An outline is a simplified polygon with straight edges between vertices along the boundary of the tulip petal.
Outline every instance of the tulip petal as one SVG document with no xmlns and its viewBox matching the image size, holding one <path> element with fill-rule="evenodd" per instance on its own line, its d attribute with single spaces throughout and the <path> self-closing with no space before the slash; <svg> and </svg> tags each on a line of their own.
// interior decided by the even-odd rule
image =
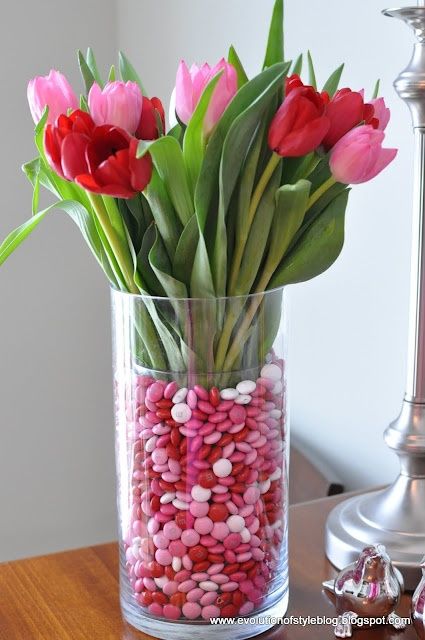
<svg viewBox="0 0 425 640">
<path fill-rule="evenodd" d="M 364 106 L 363 99 L 360 93 L 346 90 L 342 90 L 342 93 L 338 92 L 334 98 L 327 106 L 326 113 L 330 120 L 331 124 L 329 131 L 324 140 L 324 145 L 326 149 L 330 149 L 348 132 L 361 122 L 364 116 Z"/>
<path fill-rule="evenodd" d="M 193 99 L 193 80 L 185 62 L 182 60 L 178 68 L 176 80 L 176 112 L 180 121 L 187 125 L 193 113 L 194 108 Z"/>
<path fill-rule="evenodd" d="M 395 158 L 398 152 L 398 150 L 394 148 L 386 148 L 381 150 L 379 156 L 374 166 L 370 169 L 369 173 L 365 177 L 365 178 L 362 182 L 371 180 L 384 170 Z"/>
<path fill-rule="evenodd" d="M 136 155 L 137 151 L 137 140 L 132 140 L 129 149 L 129 166 L 131 174 L 131 183 L 135 191 L 143 191 L 152 178 L 152 160 L 149 153 L 138 159 Z"/>
<path fill-rule="evenodd" d="M 46 156 L 50 166 L 56 171 L 56 173 L 62 177 L 64 177 L 61 164 L 61 160 L 60 141 L 58 141 L 57 130 L 51 125 L 47 125 L 45 130 L 44 139 L 44 145 Z"/>
<path fill-rule="evenodd" d="M 277 153 L 283 157 L 300 157 L 309 153 L 320 146 L 324 137 L 329 129 L 330 124 L 327 117 L 323 116 L 307 123 L 301 130 L 295 130 L 290 133 L 282 140 L 277 149 Z"/>
<path fill-rule="evenodd" d="M 76 177 L 75 182 L 85 190 L 113 197 L 128 199 L 134 197 L 135 193 L 132 191 L 125 188 L 120 185 L 99 185 L 95 180 L 93 176 L 89 174 L 84 174 Z"/>
<path fill-rule="evenodd" d="M 64 177 L 71 181 L 78 175 L 88 171 L 88 167 L 86 159 L 86 150 L 89 142 L 89 138 L 82 134 L 76 133 L 72 133 L 67 136 L 64 139 L 61 146 L 61 163 Z"/>
</svg>

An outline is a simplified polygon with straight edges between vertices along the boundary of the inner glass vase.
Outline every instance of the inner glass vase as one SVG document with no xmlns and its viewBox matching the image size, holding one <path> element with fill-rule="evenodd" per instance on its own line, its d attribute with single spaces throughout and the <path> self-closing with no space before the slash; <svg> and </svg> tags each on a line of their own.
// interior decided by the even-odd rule
<svg viewBox="0 0 425 640">
<path fill-rule="evenodd" d="M 286 613 L 288 597 L 287 524 L 289 431 L 286 395 L 283 289 L 255 295 L 230 298 L 186 299 L 153 298 L 112 291 L 116 449 L 121 570 L 121 604 L 124 617 L 134 627 L 160 638 L 189 639 L 198 625 L 203 637 L 247 638 L 265 631 Z"/>
</svg>

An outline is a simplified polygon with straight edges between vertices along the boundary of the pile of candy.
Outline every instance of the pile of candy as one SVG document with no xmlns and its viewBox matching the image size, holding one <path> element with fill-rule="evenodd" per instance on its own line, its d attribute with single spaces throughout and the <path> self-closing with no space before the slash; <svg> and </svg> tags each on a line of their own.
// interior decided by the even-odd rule
<svg viewBox="0 0 425 640">
<path fill-rule="evenodd" d="M 193 620 L 247 615 L 260 608 L 267 596 L 277 589 L 279 568 L 286 539 L 285 420 L 283 372 L 283 362 L 273 361 L 264 366 L 257 381 L 243 380 L 234 388 L 208 390 L 195 384 L 190 390 L 175 383 L 138 374 L 133 384 L 131 416 L 127 416 L 128 436 L 132 450 L 132 511 L 125 546 L 128 575 L 137 602 L 152 615 L 172 620 L 185 619 Z"/>
</svg>

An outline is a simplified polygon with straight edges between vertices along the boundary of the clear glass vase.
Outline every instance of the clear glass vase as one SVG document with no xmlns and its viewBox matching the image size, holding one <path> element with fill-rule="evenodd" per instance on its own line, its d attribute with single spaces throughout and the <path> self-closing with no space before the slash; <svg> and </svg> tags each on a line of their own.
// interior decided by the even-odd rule
<svg viewBox="0 0 425 640">
<path fill-rule="evenodd" d="M 249 638 L 264 631 L 286 612 L 288 600 L 287 524 L 289 429 L 286 400 L 283 289 L 260 294 L 230 298 L 188 299 L 153 298 L 112 291 L 119 528 L 121 561 L 121 604 L 124 617 L 132 626 L 159 638 L 181 640 L 190 639 L 197 628 L 204 638 Z"/>
</svg>

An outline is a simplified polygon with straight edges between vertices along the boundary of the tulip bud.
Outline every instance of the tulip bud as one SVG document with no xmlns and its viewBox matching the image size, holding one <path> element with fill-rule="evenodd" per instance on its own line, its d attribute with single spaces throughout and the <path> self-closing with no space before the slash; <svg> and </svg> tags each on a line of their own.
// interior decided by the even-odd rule
<svg viewBox="0 0 425 640">
<path fill-rule="evenodd" d="M 133 136 L 137 128 L 140 120 L 142 109 L 142 96 L 141 91 L 137 83 L 133 82 L 126 82 L 116 81 L 107 83 L 103 90 L 95 82 L 91 88 L 88 97 L 88 102 L 90 113 L 96 125 L 101 125 L 106 124 L 116 126 L 123 129 Z"/>
<path fill-rule="evenodd" d="M 352 130 L 339 140 L 332 150 L 330 157 L 330 168 L 334 178 L 338 182 L 345 184 L 359 184 L 371 180 L 390 164 L 397 154 L 397 149 L 384 149 L 382 145 L 385 135 L 383 131 L 374 129 L 372 125 L 362 125 Z"/>
<path fill-rule="evenodd" d="M 318 148 L 329 129 L 329 120 L 325 114 L 325 102 L 322 96 L 311 87 L 307 86 L 302 86 L 291 89 L 272 121 L 269 131 L 268 141 L 271 149 L 282 157 L 302 157 Z"/>
<path fill-rule="evenodd" d="M 177 116 L 181 122 L 187 125 L 198 104 L 204 90 L 211 80 L 221 71 L 223 72 L 213 92 L 204 122 L 205 132 L 208 136 L 220 118 L 227 106 L 238 90 L 237 70 L 223 59 L 213 68 L 206 63 L 200 67 L 193 65 L 189 70 L 185 62 L 181 61 L 177 74 L 175 96 Z"/>
<path fill-rule="evenodd" d="M 376 123 L 376 128 L 377 128 L 383 131 L 385 130 L 389 122 L 391 114 L 390 109 L 386 105 L 383 97 L 376 99 L 372 100 L 370 104 L 374 107 L 374 119 Z"/>
<path fill-rule="evenodd" d="M 36 125 L 40 120 L 46 105 L 49 109 L 48 118 L 48 123 L 54 123 L 59 115 L 63 114 L 67 114 L 68 110 L 75 110 L 78 106 L 78 102 L 76 97 L 70 84 L 65 76 L 56 70 L 51 70 L 48 76 L 38 76 L 29 81 L 27 92 L 27 96 L 32 117 Z"/>
</svg>

